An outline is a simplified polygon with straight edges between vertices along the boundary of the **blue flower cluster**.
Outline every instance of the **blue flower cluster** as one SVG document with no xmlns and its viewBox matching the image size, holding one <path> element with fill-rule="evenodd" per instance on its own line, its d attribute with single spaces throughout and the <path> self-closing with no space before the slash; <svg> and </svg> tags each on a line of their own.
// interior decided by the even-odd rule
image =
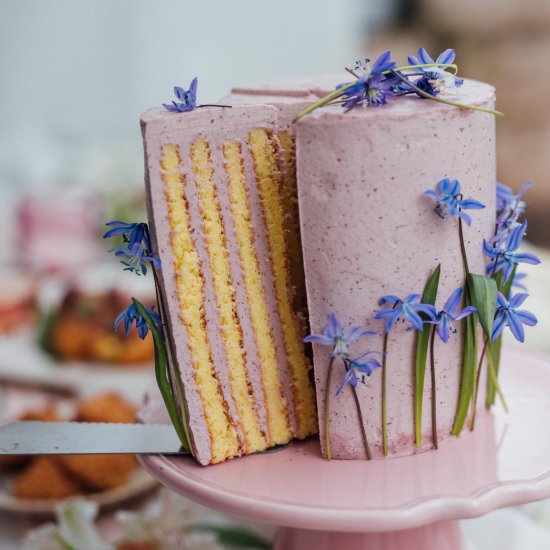
<svg viewBox="0 0 550 550">
<path fill-rule="evenodd" d="M 496 192 L 496 200 L 497 218 L 495 234 L 493 238 L 482 243 L 484 252 L 491 260 L 487 268 L 487 274 L 492 276 L 501 271 L 503 272 L 504 282 L 508 281 L 516 264 L 523 263 L 534 265 L 540 264 L 540 260 L 535 254 L 518 252 L 527 229 L 527 221 L 519 222 L 520 217 L 525 213 L 526 203 L 522 200 L 525 193 L 532 185 L 532 181 L 527 181 L 521 187 L 517 195 L 507 186 L 497 183 Z"/>
<path fill-rule="evenodd" d="M 109 251 L 120 258 L 125 270 L 133 272 L 139 275 L 147 273 L 147 265 L 151 265 L 155 268 L 161 269 L 161 261 L 152 254 L 151 243 L 147 223 L 129 223 L 121 221 L 111 221 L 106 224 L 110 229 L 104 234 L 103 238 L 122 236 L 124 244 L 115 247 Z M 126 336 L 134 323 L 139 336 L 144 339 L 148 332 L 148 326 L 144 317 L 140 314 L 133 302 L 127 309 L 120 313 L 115 322 L 115 332 L 123 321 Z M 162 337 L 163 333 L 161 318 L 158 313 L 152 308 L 147 308 L 148 313 Z"/>
<path fill-rule="evenodd" d="M 456 332 L 452 323 L 476 312 L 477 308 L 470 306 L 458 311 L 463 289 L 459 288 L 453 292 L 445 304 L 443 309 L 438 312 L 434 305 L 421 303 L 419 294 L 412 294 L 403 299 L 393 295 L 385 295 L 379 300 L 379 305 L 388 307 L 377 312 L 374 318 L 378 320 L 385 320 L 385 330 L 388 335 L 398 321 L 410 321 L 410 326 L 407 330 L 422 330 L 426 323 L 436 326 L 439 335 L 444 342 L 448 341 L 451 332 Z M 340 358 L 344 363 L 346 371 L 343 381 L 336 394 L 340 394 L 348 384 L 355 388 L 358 384 L 358 373 L 363 383 L 366 377 L 370 376 L 374 370 L 381 367 L 380 362 L 372 356 L 385 354 L 377 351 L 368 351 L 354 359 L 350 359 L 348 346 L 354 341 L 379 333 L 375 331 L 366 330 L 359 326 L 354 326 L 346 330 L 336 315 L 331 313 L 322 334 L 313 334 L 306 337 L 304 341 L 310 343 L 332 346 L 331 359 Z"/>
<path fill-rule="evenodd" d="M 343 383 L 338 390 L 336 395 L 339 395 L 348 383 L 354 388 L 357 386 L 357 371 L 361 374 L 363 383 L 366 376 L 370 376 L 375 369 L 381 367 L 380 363 L 371 356 L 378 352 L 367 352 L 354 359 L 350 359 L 348 346 L 353 342 L 365 337 L 377 334 L 377 332 L 364 329 L 359 326 L 354 326 L 346 330 L 336 315 L 333 313 L 328 316 L 327 324 L 324 329 L 323 334 L 318 335 L 314 334 L 307 336 L 304 341 L 310 343 L 332 346 L 331 359 L 341 358 L 346 368 L 346 373 Z"/>
<path fill-rule="evenodd" d="M 423 98 L 427 97 L 419 92 L 416 88 L 434 98 L 443 89 L 462 85 L 463 80 L 446 71 L 446 66 L 453 64 L 456 52 L 452 49 L 448 49 L 443 52 L 434 60 L 423 47 L 418 50 L 418 57 L 409 55 L 408 60 L 410 70 L 406 67 L 398 68 L 396 63 L 391 58 L 391 51 L 387 50 L 381 54 L 371 66 L 368 59 L 356 62 L 354 70 L 350 72 L 357 78 L 357 82 L 340 84 L 335 90 L 342 90 L 345 99 L 341 105 L 345 108 L 350 109 L 357 106 L 365 105 L 376 106 L 385 104 L 394 97 L 409 94 L 416 94 Z"/>
<path fill-rule="evenodd" d="M 412 294 L 403 300 L 393 295 L 382 297 L 379 302 L 381 306 L 386 305 L 391 306 L 380 311 L 375 315 L 375 319 L 386 319 L 386 325 L 385 329 L 387 333 L 391 331 L 395 322 L 399 320 L 403 321 L 408 320 L 410 324 L 409 330 L 422 330 L 426 323 L 436 326 L 439 335 L 442 341 L 447 342 L 451 333 L 456 331 L 453 327 L 453 322 L 464 318 L 476 312 L 477 308 L 469 306 L 457 312 L 464 289 L 458 288 L 451 295 L 446 302 L 442 310 L 438 312 L 434 305 L 419 303 L 420 295 Z"/>
<path fill-rule="evenodd" d="M 483 242 L 483 251 L 491 260 L 487 267 L 487 274 L 492 276 L 501 271 L 503 272 L 504 282 L 507 282 L 516 264 L 521 263 L 536 265 L 540 263 L 540 259 L 532 253 L 518 252 L 527 228 L 527 221 L 525 220 L 522 224 L 514 227 L 507 235 L 505 240 L 493 242 L 493 244 L 488 243 L 485 239 Z"/>
</svg>

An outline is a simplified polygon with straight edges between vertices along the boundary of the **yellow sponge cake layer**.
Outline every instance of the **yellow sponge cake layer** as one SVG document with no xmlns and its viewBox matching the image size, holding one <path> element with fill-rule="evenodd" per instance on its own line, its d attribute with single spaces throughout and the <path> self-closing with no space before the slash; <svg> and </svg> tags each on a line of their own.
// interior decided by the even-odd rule
<svg viewBox="0 0 550 550">
<path fill-rule="evenodd" d="M 174 259 L 174 270 L 178 285 L 178 296 L 180 316 L 187 329 L 188 343 L 193 363 L 195 380 L 202 400 L 204 413 L 210 433 L 212 462 L 216 463 L 234 455 L 238 442 L 235 430 L 230 423 L 213 367 L 207 335 L 204 316 L 204 296 L 200 260 L 194 247 L 190 232 L 189 216 L 184 187 L 185 178 L 178 170 L 181 162 L 178 146 L 171 144 L 163 145 L 161 165 L 163 170 L 162 178 L 165 184 Z"/>
<path fill-rule="evenodd" d="M 257 181 L 269 243 L 272 267 L 275 280 L 275 288 L 278 301 L 278 307 L 289 364 L 298 422 L 296 437 L 304 437 L 316 431 L 317 420 L 314 394 L 309 382 L 308 367 L 292 304 L 290 279 L 288 273 L 284 227 L 284 217 L 281 201 L 282 177 L 278 167 L 278 148 L 272 132 L 261 128 L 250 131 L 249 138 L 252 156 L 254 160 Z"/>
<path fill-rule="evenodd" d="M 224 144 L 225 169 L 228 177 L 229 191 L 232 213 L 246 289 L 258 352 L 262 367 L 262 378 L 270 437 L 273 444 L 287 443 L 292 436 L 288 422 L 287 404 L 282 391 L 278 361 L 275 351 L 275 342 L 272 334 L 261 275 L 254 245 L 254 232 L 250 212 L 244 172 L 243 160 L 241 154 L 241 143 L 231 140 Z"/>
<path fill-rule="evenodd" d="M 254 406 L 254 398 L 249 391 L 248 374 L 246 370 L 240 323 L 236 313 L 235 293 L 231 279 L 226 242 L 214 180 L 209 146 L 207 140 L 199 139 L 191 145 L 190 153 L 202 218 L 202 225 L 209 258 L 221 329 L 227 360 L 231 390 L 240 419 L 240 427 L 244 435 L 244 451 L 248 453 L 266 449 L 266 441 L 260 430 Z"/>
</svg>

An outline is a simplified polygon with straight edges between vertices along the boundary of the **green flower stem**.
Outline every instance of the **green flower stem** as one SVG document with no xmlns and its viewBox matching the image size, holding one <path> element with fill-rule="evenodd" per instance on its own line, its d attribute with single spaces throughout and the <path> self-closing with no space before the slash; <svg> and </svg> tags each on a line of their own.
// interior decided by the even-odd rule
<svg viewBox="0 0 550 550">
<path fill-rule="evenodd" d="M 480 377 L 483 363 L 489 342 L 489 339 L 486 335 L 477 370 L 477 373 L 475 381 L 475 386 L 473 391 L 474 397 L 473 397 L 471 414 L 469 423 L 469 427 L 470 431 L 473 431 L 475 426 L 476 414 L 477 403 L 480 381 Z"/>
<path fill-rule="evenodd" d="M 474 392 L 474 397 L 472 405 L 472 411 L 470 419 L 470 426 L 469 424 L 470 431 L 473 431 L 475 426 L 476 413 L 476 409 L 482 365 L 483 360 L 489 345 L 489 338 L 486 336 L 482 352 L 479 363 L 476 380 L 476 384 Z M 487 353 L 488 371 L 489 377 L 500 399 L 504 409 L 507 414 L 509 413 L 509 408 L 499 385 L 491 354 L 492 353 Z"/>
<path fill-rule="evenodd" d="M 165 338 L 168 344 L 169 365 L 173 368 L 168 367 L 168 371 L 172 370 L 172 376 L 168 377 L 172 392 L 177 396 L 175 402 L 179 412 L 186 440 L 190 446 L 191 440 L 187 418 L 184 408 L 185 407 L 183 385 L 181 380 L 176 358 L 175 347 L 171 332 L 167 328 L 167 324 L 168 312 L 160 291 L 160 282 L 156 266 L 152 265 L 157 302 L 161 319 L 165 328 Z"/>
<path fill-rule="evenodd" d="M 384 456 L 387 456 L 388 452 L 387 422 L 387 400 L 386 381 L 387 359 L 387 354 L 388 340 L 389 334 L 387 331 L 384 336 L 383 348 L 382 371 L 382 402 L 381 406 L 382 422 L 383 448 Z"/>
<path fill-rule="evenodd" d="M 495 369 L 493 363 L 491 355 L 489 353 L 488 358 L 488 369 L 490 378 L 495 388 L 495 390 L 498 395 L 501 402 L 507 415 L 509 413 L 509 409 L 506 401 L 499 385 Z"/>
<path fill-rule="evenodd" d="M 355 82 L 352 82 L 330 93 L 297 114 L 293 121 L 295 123 L 304 116 L 312 112 L 318 108 L 322 107 L 328 104 L 328 103 L 344 94 L 345 91 L 355 85 Z"/>
<path fill-rule="evenodd" d="M 452 74 L 456 75 L 458 71 L 458 66 L 455 64 L 447 64 L 437 63 L 433 63 L 425 64 L 409 65 L 386 70 L 381 73 L 384 74 L 390 74 L 398 71 L 400 72 L 413 69 L 435 67 L 444 69 L 449 68 L 453 70 Z"/>
<path fill-rule="evenodd" d="M 462 218 L 458 217 L 458 228 L 460 244 L 461 252 L 463 263 L 466 278 L 470 273 L 467 257 L 464 238 L 463 229 L 463 225 Z M 468 288 L 466 288 L 466 292 L 468 292 Z"/>
<path fill-rule="evenodd" d="M 456 436 L 460 435 L 467 417 L 473 393 L 473 386 L 475 382 L 476 369 L 477 365 L 477 334 L 476 330 L 477 324 L 476 320 L 470 316 L 463 320 L 463 361 L 461 371 L 461 377 L 457 408 L 451 434 Z M 465 275 L 465 280 L 464 305 L 472 305 L 472 299 L 469 282 L 469 268 L 464 240 L 462 219 L 458 217 L 458 229 L 462 259 Z"/>
<path fill-rule="evenodd" d="M 436 327 L 437 326 L 433 325 L 430 338 L 430 351 L 431 373 L 431 399 L 432 427 L 432 435 L 433 445 L 435 449 L 438 449 L 437 420 L 437 391 L 436 387 L 435 364 L 435 355 L 434 351 Z"/>
<path fill-rule="evenodd" d="M 493 383 L 493 378 L 498 380 L 498 376 L 500 365 L 500 359 L 502 340 L 502 335 L 495 340 L 495 341 L 490 344 L 489 354 L 493 371 L 488 370 L 487 388 L 486 397 L 486 408 L 489 409 L 494 405 L 496 389 L 495 385 Z M 509 299 L 511 288 L 516 272 L 518 264 L 515 264 L 511 274 L 507 282 L 504 283 L 502 272 L 495 273 L 496 267 L 496 262 L 497 258 L 495 258 L 495 265 L 491 275 L 496 281 L 498 290 L 502 292 L 507 299 Z M 499 395 L 503 403 L 502 397 Z"/>
<path fill-rule="evenodd" d="M 403 76 L 396 72 L 399 69 L 394 69 L 393 72 L 400 80 L 404 82 L 420 95 L 428 99 L 434 100 L 441 103 L 466 109 L 474 110 L 492 114 L 496 116 L 504 116 L 503 113 L 492 109 L 471 105 L 464 104 L 444 99 L 437 96 L 432 95 L 424 91 L 416 86 L 411 82 Z"/>
<path fill-rule="evenodd" d="M 331 354 L 330 362 L 328 367 L 327 374 L 325 389 L 324 417 L 325 429 L 325 439 L 327 458 L 330 461 L 332 457 L 331 448 L 329 425 L 329 408 L 330 386 L 331 379 L 333 366 L 335 357 Z"/>
<path fill-rule="evenodd" d="M 363 439 L 364 444 L 367 457 L 368 461 L 372 459 L 372 457 L 367 437 L 366 430 L 364 425 L 364 421 L 361 410 L 356 388 L 352 387 L 353 392 L 356 406 L 358 415 L 360 421 Z"/>
</svg>

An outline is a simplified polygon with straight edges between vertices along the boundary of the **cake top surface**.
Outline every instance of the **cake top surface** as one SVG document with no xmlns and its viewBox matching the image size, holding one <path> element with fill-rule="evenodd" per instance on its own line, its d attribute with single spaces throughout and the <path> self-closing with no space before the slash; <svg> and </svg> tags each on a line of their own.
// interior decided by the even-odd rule
<svg viewBox="0 0 550 550">
<path fill-rule="evenodd" d="M 355 108 L 347 112 L 341 106 L 332 106 L 319 109 L 301 119 L 298 124 L 314 123 L 322 119 L 324 123 L 330 120 L 335 122 L 342 118 L 353 120 L 365 117 L 378 120 L 383 119 L 402 119 L 414 116 L 416 117 L 440 116 L 446 113 L 455 113 L 455 116 L 467 116 L 476 111 L 445 104 L 440 102 L 421 98 L 413 94 L 397 98 L 384 105 Z M 486 106 L 495 101 L 495 88 L 489 84 L 466 78 L 463 85 L 440 94 L 438 98 L 470 106 Z"/>
<path fill-rule="evenodd" d="M 257 104 L 273 104 L 312 103 L 334 90 L 337 84 L 350 81 L 350 74 L 344 73 L 296 79 L 266 82 L 262 82 L 252 85 L 233 88 L 231 94 L 225 98 L 234 105 Z M 356 108 L 346 113 L 341 106 L 324 107 L 303 118 L 299 123 L 301 124 L 308 120 L 318 120 L 327 116 L 332 118 L 343 116 L 354 119 L 358 117 L 386 117 L 390 116 L 403 117 L 433 114 L 440 114 L 451 109 L 462 115 L 469 113 L 469 111 L 435 101 L 424 99 L 414 95 L 400 97 L 384 105 L 374 107 Z M 487 83 L 465 78 L 463 86 L 446 91 L 438 97 L 465 104 L 481 106 L 495 100 L 495 88 Z"/>
<path fill-rule="evenodd" d="M 245 106 L 233 106 L 232 108 L 212 107 L 197 108 L 190 112 L 176 113 L 171 112 L 160 106 L 151 107 L 142 114 L 140 119 L 141 125 L 146 125 L 153 124 L 172 128 L 176 126 L 186 127 L 191 126 L 211 126 L 230 129 L 232 124 L 241 122 L 244 120 L 259 124 L 274 123 L 276 115 L 276 108 L 266 104 L 265 105 Z"/>
</svg>

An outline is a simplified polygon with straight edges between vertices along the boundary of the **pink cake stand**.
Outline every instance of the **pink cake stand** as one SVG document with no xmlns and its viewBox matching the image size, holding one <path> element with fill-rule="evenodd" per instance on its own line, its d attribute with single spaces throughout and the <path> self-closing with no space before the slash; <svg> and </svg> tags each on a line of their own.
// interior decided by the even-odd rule
<svg viewBox="0 0 550 550">
<path fill-rule="evenodd" d="M 550 431 L 547 426 L 550 415 L 550 357 L 513 346 L 505 350 L 502 368 L 502 386 L 512 413 L 508 416 L 499 408 L 479 419 L 474 433 L 468 433 L 441 446 L 439 450 L 407 457 L 372 461 L 326 461 L 321 458 L 318 442 L 314 440 L 293 444 L 283 450 L 240 458 L 215 466 L 201 467 L 191 457 L 145 456 L 140 460 L 150 473 L 171 490 L 212 508 L 252 520 L 280 525 L 275 545 L 276 550 L 393 550 L 462 549 L 458 519 L 480 516 L 498 508 L 538 500 L 550 496 Z M 167 417 L 160 399 L 153 395 L 140 415 L 145 422 L 167 422 Z"/>
</svg>

